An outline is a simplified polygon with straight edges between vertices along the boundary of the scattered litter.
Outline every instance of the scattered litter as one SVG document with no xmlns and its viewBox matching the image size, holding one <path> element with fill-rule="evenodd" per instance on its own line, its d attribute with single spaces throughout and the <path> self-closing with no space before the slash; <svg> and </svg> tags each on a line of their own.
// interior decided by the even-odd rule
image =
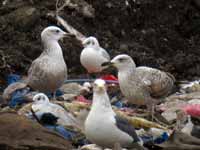
<svg viewBox="0 0 200 150">
<path fill-rule="evenodd" d="M 34 96 L 38 95 L 38 92 L 30 90 L 21 80 L 21 76 L 13 74 L 8 76 L 7 82 L 10 84 L 9 89 L 5 90 L 9 107 L 4 107 L 1 111 L 8 111 L 17 110 L 19 115 L 23 115 L 32 120 L 37 121 L 50 131 L 54 131 L 61 135 L 66 140 L 70 140 L 74 144 L 84 149 L 95 150 L 93 149 L 101 150 L 101 148 L 96 145 L 91 145 L 85 137 L 84 134 L 84 123 L 90 109 L 92 103 L 91 99 L 92 93 L 92 83 L 95 79 L 75 79 L 69 80 L 56 92 L 57 100 L 49 101 L 53 98 L 51 93 L 47 93 L 48 104 L 46 103 L 39 103 L 34 100 Z M 186 93 L 188 92 L 171 95 L 165 98 L 166 100 L 161 104 L 156 106 L 156 110 L 167 122 L 167 124 L 161 120 L 148 121 L 148 115 L 144 110 L 136 108 L 125 101 L 123 95 L 120 94 L 120 91 L 117 78 L 111 75 L 108 75 L 100 77 L 107 81 L 108 85 L 108 91 L 114 111 L 119 115 L 129 120 L 130 124 L 134 126 L 139 137 L 142 139 L 145 146 L 159 146 L 163 147 L 162 144 L 167 142 L 171 139 L 173 129 L 180 129 L 176 127 L 180 124 L 181 133 L 190 136 L 200 138 L 200 120 L 198 123 L 198 118 L 200 118 L 200 95 L 198 92 Z M 183 111 L 192 118 L 187 121 L 180 121 L 180 117 L 177 112 Z"/>
<path fill-rule="evenodd" d="M 189 104 L 182 109 L 189 115 L 193 116 L 200 117 L 200 104 Z"/>
<path fill-rule="evenodd" d="M 200 91 L 200 80 L 196 80 L 191 82 L 180 84 L 180 91 L 183 93 L 187 93 L 196 92 Z"/>
</svg>

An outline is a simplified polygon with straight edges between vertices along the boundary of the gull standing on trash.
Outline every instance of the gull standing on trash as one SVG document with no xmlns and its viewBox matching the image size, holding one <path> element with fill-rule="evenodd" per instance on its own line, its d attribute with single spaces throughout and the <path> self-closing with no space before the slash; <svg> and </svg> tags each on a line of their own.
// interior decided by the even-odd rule
<svg viewBox="0 0 200 150">
<path fill-rule="evenodd" d="M 173 88 L 175 79 L 174 79 L 173 75 L 170 74 L 153 68 L 147 67 L 136 67 L 135 63 L 131 57 L 125 54 L 122 54 L 115 57 L 109 62 L 102 64 L 102 66 L 112 65 L 118 69 L 118 75 L 119 85 L 122 92 L 129 102 L 134 104 L 141 105 L 147 105 L 150 111 L 151 109 L 152 111 L 155 102 L 158 101 L 156 98 L 160 98 L 169 94 Z"/>
<path fill-rule="evenodd" d="M 131 126 L 127 120 L 115 114 L 115 113 L 112 109 L 108 95 L 106 89 L 106 85 L 105 81 L 101 79 L 97 79 L 94 83 L 93 92 L 93 100 L 91 109 L 89 113 L 85 122 L 85 134 L 88 139 L 92 142 L 96 144 L 105 148 L 111 147 L 112 148 L 117 143 L 124 147 L 138 146 L 141 147 L 141 141 L 139 137 L 137 135 L 133 126 Z"/>
<path fill-rule="evenodd" d="M 87 69 L 88 73 L 98 73 L 102 71 L 102 70 L 106 68 L 101 66 L 102 63 L 110 61 L 110 57 L 106 50 L 101 47 L 100 46 L 98 41 L 95 37 L 89 36 L 91 37 L 86 38 L 82 43 L 84 47 L 84 48 L 81 53 L 80 57 L 80 61 L 83 67 Z"/>
<path fill-rule="evenodd" d="M 68 126 L 75 126 L 79 128 L 81 127 L 79 126 L 75 118 L 62 107 L 61 106 L 57 104 L 51 103 L 46 95 L 42 93 L 37 93 L 33 98 L 32 110 L 40 121 L 41 118 L 43 114 L 44 115 L 46 113 L 50 113 L 56 117 L 58 118 L 58 123 L 59 125 Z"/>
<path fill-rule="evenodd" d="M 32 62 L 31 66 L 28 72 L 28 77 L 27 84 L 32 88 L 41 92 L 50 92 L 54 93 L 54 99 L 55 97 L 55 92 L 64 82 L 64 81 L 67 77 L 67 67 L 65 62 L 63 56 L 62 50 L 58 42 L 61 39 L 66 36 L 70 35 L 59 28 L 55 26 L 49 26 L 42 31 L 41 35 L 42 43 L 44 47 L 44 50 L 40 56 Z"/>
</svg>

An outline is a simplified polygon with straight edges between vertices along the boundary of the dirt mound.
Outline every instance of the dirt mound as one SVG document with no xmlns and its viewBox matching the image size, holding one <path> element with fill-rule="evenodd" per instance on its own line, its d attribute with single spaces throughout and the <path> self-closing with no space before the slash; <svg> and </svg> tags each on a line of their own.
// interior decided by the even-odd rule
<svg viewBox="0 0 200 150">
<path fill-rule="evenodd" d="M 200 15 L 198 1 L 194 0 L 170 0 L 166 1 L 160 0 L 117 0 L 100 0 L 90 1 L 72 0 L 73 4 L 77 4 L 77 7 L 67 7 L 59 14 L 73 26 L 87 36 L 91 35 L 96 36 L 99 40 L 101 45 L 108 50 L 112 57 L 120 53 L 128 53 L 133 57 L 137 65 L 145 65 L 162 69 L 170 72 L 175 75 L 177 79 L 192 79 L 200 75 L 200 46 L 199 37 Z M 0 8 L 0 57 L 0 75 L 2 79 L 10 72 L 17 72 L 21 74 L 26 73 L 31 61 L 41 53 L 42 47 L 40 41 L 40 33 L 44 27 L 56 24 L 57 21 L 48 16 L 48 13 L 55 11 L 55 6 L 56 0 L 48 1 L 42 1 L 34 0 L 26 1 L 20 0 L 16 1 L 8 0 L 6 5 L 2 5 L 2 0 Z M 76 74 L 83 73 L 85 70 L 80 66 L 79 57 L 82 48 L 76 40 L 72 39 L 66 39 L 62 44 L 65 59 L 68 65 L 70 74 Z M 94 17 L 88 17 L 83 11 L 86 5 L 90 6 L 94 14 Z"/>
</svg>

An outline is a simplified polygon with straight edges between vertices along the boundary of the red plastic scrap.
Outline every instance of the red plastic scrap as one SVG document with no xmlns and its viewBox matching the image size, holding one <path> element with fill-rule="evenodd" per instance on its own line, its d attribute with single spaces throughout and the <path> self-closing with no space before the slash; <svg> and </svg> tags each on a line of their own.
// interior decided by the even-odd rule
<svg viewBox="0 0 200 150">
<path fill-rule="evenodd" d="M 186 106 L 182 109 L 189 115 L 199 117 L 200 115 L 200 104 L 191 104 Z"/>
<path fill-rule="evenodd" d="M 109 80 L 118 81 L 117 77 L 116 77 L 113 75 L 103 75 L 105 76 L 101 76 L 101 79 L 105 80 Z"/>
<path fill-rule="evenodd" d="M 80 102 L 86 103 L 87 104 L 91 104 L 92 102 L 84 97 L 85 96 L 80 95 L 82 96 L 77 96 L 76 100 Z"/>
</svg>

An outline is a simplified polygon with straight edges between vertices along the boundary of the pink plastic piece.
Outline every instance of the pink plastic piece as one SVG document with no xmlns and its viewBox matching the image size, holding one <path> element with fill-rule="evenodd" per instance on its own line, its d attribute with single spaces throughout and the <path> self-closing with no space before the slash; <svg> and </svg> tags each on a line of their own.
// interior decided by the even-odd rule
<svg viewBox="0 0 200 150">
<path fill-rule="evenodd" d="M 200 116 L 200 104 L 191 104 L 186 106 L 182 109 L 186 112 L 186 113 L 192 116 L 196 116 L 196 117 Z"/>
</svg>

